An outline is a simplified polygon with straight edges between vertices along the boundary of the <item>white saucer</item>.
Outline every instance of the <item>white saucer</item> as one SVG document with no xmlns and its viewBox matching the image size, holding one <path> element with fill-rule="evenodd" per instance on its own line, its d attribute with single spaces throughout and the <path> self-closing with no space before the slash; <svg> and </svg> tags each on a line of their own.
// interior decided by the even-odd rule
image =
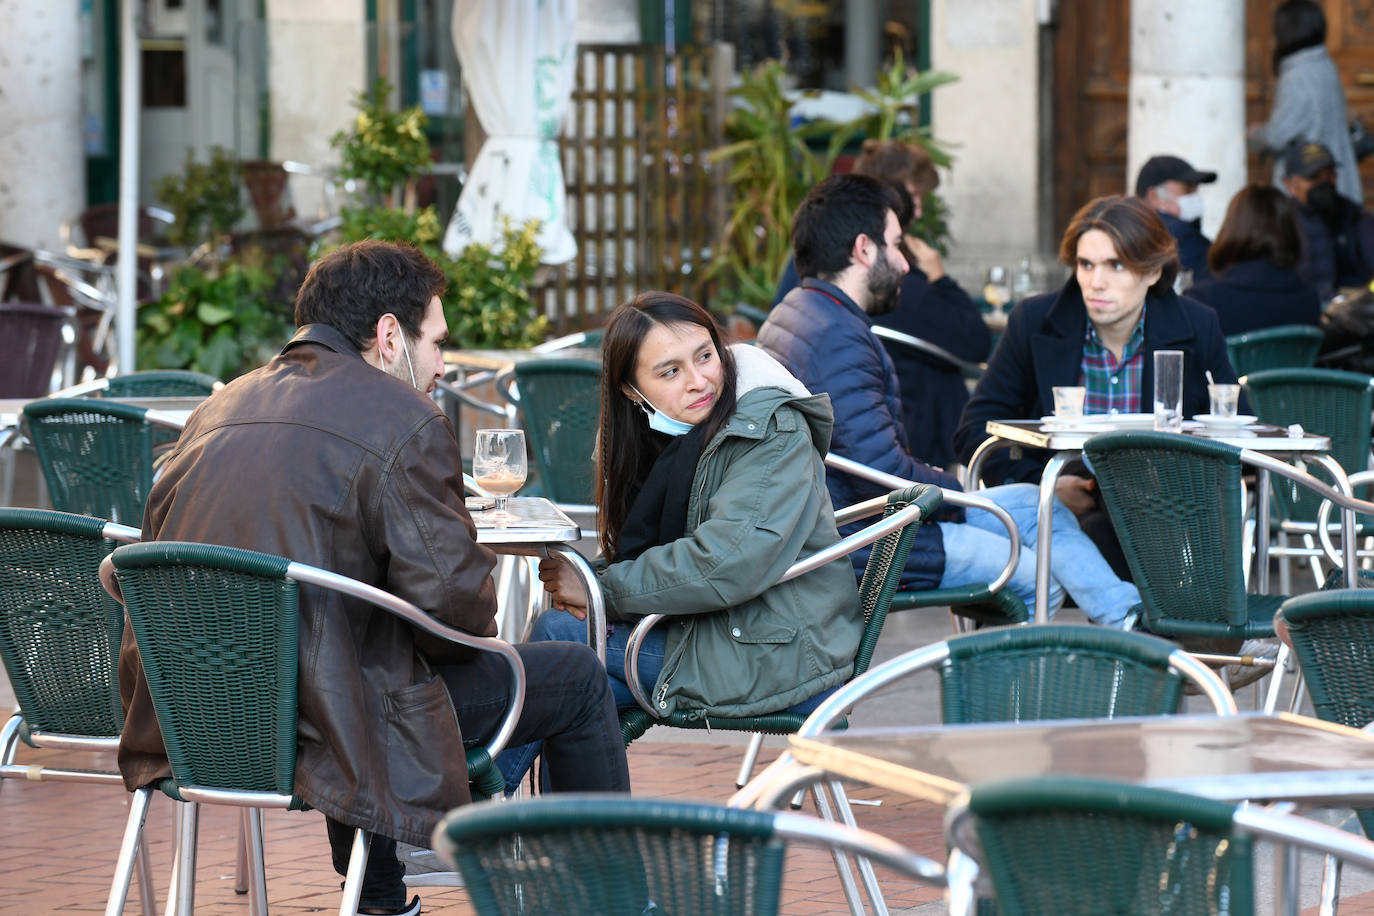
<svg viewBox="0 0 1374 916">
<path fill-rule="evenodd" d="M 1255 422 L 1258 418 L 1253 415 L 1235 415 L 1231 417 L 1221 417 L 1210 414 L 1194 415 L 1194 419 L 1209 427 L 1221 429 L 1233 429 L 1243 427 Z"/>
</svg>

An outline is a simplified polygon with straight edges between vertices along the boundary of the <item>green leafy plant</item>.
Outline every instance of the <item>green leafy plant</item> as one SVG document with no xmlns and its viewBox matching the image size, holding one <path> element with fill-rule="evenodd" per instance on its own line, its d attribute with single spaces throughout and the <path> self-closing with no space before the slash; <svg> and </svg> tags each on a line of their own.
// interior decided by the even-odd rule
<svg viewBox="0 0 1374 916">
<path fill-rule="evenodd" d="M 834 160 L 852 135 L 852 128 L 824 121 L 794 124 L 791 109 L 795 98 L 785 90 L 786 71 L 781 61 L 769 60 L 742 76 L 740 85 L 730 91 L 737 103 L 726 120 L 726 132 L 731 142 L 711 152 L 710 162 L 730 162 L 729 184 L 733 195 L 731 214 L 724 229 L 723 240 L 708 275 L 721 283 L 720 303 L 753 305 L 768 308 L 790 251 L 790 225 L 796 207 L 810 187 L 830 173 Z M 812 141 L 822 144 L 819 150 L 813 148 Z"/>
<path fill-rule="evenodd" d="M 193 369 L 227 380 L 266 363 L 295 331 L 290 306 L 268 298 L 274 282 L 266 271 L 233 261 L 205 268 L 188 266 L 178 270 L 163 297 L 140 308 L 136 358 L 140 369 Z"/>
<path fill-rule="evenodd" d="M 520 226 L 506 226 L 499 252 L 484 244 L 470 244 L 456 257 L 450 257 L 440 246 L 444 229 L 433 207 L 426 207 L 413 214 L 377 206 L 343 209 L 340 237 L 344 243 L 370 239 L 413 244 L 439 265 L 444 272 L 448 283 L 443 305 L 451 339 L 463 347 L 499 349 L 531 347 L 544 339 L 548 330 L 548 317 L 539 314 L 529 290 L 543 253 L 537 242 L 538 224 L 535 220 Z"/>
<path fill-rule="evenodd" d="M 396 187 L 403 186 L 405 191 L 405 209 L 413 212 L 415 180 L 431 166 L 430 144 L 424 132 L 429 120 L 418 105 L 401 111 L 391 109 L 388 100 L 392 92 L 392 85 L 385 78 L 375 81 L 371 88 L 356 97 L 354 105 L 358 112 L 350 130 L 337 132 L 331 139 L 331 146 L 340 150 L 342 162 L 339 174 L 343 177 L 361 179 L 388 205 L 394 204 Z"/>
<path fill-rule="evenodd" d="M 920 72 L 907 66 L 899 48 L 890 67 L 878 74 L 876 86 L 872 89 L 856 90 L 856 94 L 875 109 L 845 126 L 869 139 L 902 141 L 923 147 L 937 167 L 952 166 L 953 157 L 948 147 L 934 138 L 929 127 L 919 127 L 919 100 L 922 95 L 960 79 L 956 74 L 939 71 Z M 922 202 L 922 216 L 907 229 L 946 254 L 950 237 L 947 206 L 933 189 Z"/>
<path fill-rule="evenodd" d="M 245 212 L 240 203 L 239 185 L 241 172 L 239 163 L 227 150 L 217 146 L 212 149 L 209 163 L 198 163 L 189 149 L 185 169 L 181 175 L 166 175 L 156 183 L 155 190 L 158 200 L 174 214 L 175 220 L 167 232 L 168 240 L 175 245 L 192 247 L 208 242 L 211 251 L 218 251 Z"/>
</svg>

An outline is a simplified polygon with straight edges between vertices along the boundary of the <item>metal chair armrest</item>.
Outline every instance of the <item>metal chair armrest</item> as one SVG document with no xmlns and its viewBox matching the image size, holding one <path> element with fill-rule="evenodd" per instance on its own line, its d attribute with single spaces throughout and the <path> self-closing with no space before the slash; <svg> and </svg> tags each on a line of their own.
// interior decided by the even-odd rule
<svg viewBox="0 0 1374 916">
<path fill-rule="evenodd" d="M 988 588 L 995 593 L 1005 587 L 1014 573 L 1019 560 L 1021 542 L 1019 530 L 1010 515 L 1001 507 L 987 499 L 970 493 L 941 488 L 944 503 L 969 508 L 979 508 L 992 513 L 1005 528 L 1010 547 L 1007 561 L 1002 570 Z M 887 487 L 895 488 L 911 486 L 914 482 L 875 469 L 829 452 L 824 459 L 826 466 Z"/>
<path fill-rule="evenodd" d="M 285 573 L 288 579 L 325 588 L 366 601 L 378 608 L 399 617 L 418 629 L 449 642 L 500 655 L 512 672 L 511 706 L 493 737 L 486 745 L 488 753 L 494 756 L 506 746 L 522 712 L 525 693 L 526 679 L 522 661 L 513 647 L 503 640 L 471 635 L 441 623 L 415 605 L 384 590 L 352 578 L 301 563 L 290 562 Z M 123 605 L 122 597 L 112 559 L 107 555 L 99 566 L 100 580 L 108 593 Z"/>
<path fill-rule="evenodd" d="M 637 704 L 656 719 L 663 717 L 653 706 L 650 697 L 644 692 L 639 676 L 638 652 L 644 639 L 653 627 L 667 617 L 663 614 L 652 614 L 646 616 L 636 625 L 627 641 L 625 652 L 625 662 L 627 685 Z"/>
<path fill-rule="evenodd" d="M 970 362 L 931 342 L 919 337 L 885 327 L 874 325 L 871 329 L 875 336 L 898 343 L 932 356 L 946 362 L 969 378 L 980 378 L 986 369 L 986 364 Z"/>
<path fill-rule="evenodd" d="M 864 829 L 810 816 L 785 812 L 774 813 L 773 829 L 775 834 L 787 839 L 839 850 L 877 862 L 918 881 L 939 886 L 946 886 L 945 868 L 938 863 L 917 854 L 890 839 Z"/>
<path fill-rule="evenodd" d="M 1193 683 L 1213 705 L 1218 715 L 1238 715 L 1238 708 L 1230 689 L 1213 670 L 1193 655 L 1178 649 L 1169 655 L 1169 664 L 1185 678 Z"/>
<path fill-rule="evenodd" d="M 1333 563 L 1338 561 L 1340 553 L 1331 541 L 1329 529 L 1330 521 L 1330 515 L 1334 500 L 1325 497 L 1319 507 L 1317 518 L 1317 530 L 1324 550 Z M 1349 474 L 1347 478 L 1353 492 L 1356 487 L 1370 484 L 1374 484 L 1374 470 L 1364 470 Z"/>
<path fill-rule="evenodd" d="M 509 416 L 506 409 L 498 405 L 494 405 L 479 399 L 466 392 L 461 386 L 444 380 L 439 380 L 436 384 L 437 391 L 454 398 L 464 405 L 480 412 L 487 413 L 507 420 Z"/>
<path fill-rule="evenodd" d="M 930 668 L 942 663 L 949 657 L 948 642 L 941 641 L 906 652 L 871 669 L 837 689 L 809 715 L 797 732 L 798 737 L 811 737 L 830 728 L 847 715 L 849 710 L 857 701 L 870 693 L 914 672 Z"/>
<path fill-rule="evenodd" d="M 1374 513 L 1374 503 L 1354 498 L 1349 492 L 1350 485 L 1344 472 L 1336 462 L 1328 456 L 1305 456 L 1304 460 L 1320 463 L 1347 492 L 1341 490 L 1328 484 L 1311 474 L 1287 464 L 1275 458 L 1245 449 L 1241 449 L 1241 461 L 1246 464 L 1292 480 L 1314 491 L 1325 499 L 1353 512 Z M 1340 562 L 1345 571 L 1348 588 L 1356 587 L 1357 570 L 1356 563 L 1355 522 L 1352 514 L 1343 514 L 1342 523 L 1343 557 L 1338 559 L 1332 550 L 1332 562 Z"/>
<path fill-rule="evenodd" d="M 516 408 L 520 407 L 520 399 L 518 389 L 515 383 L 515 375 L 514 368 L 510 367 L 497 373 L 493 381 L 493 385 L 499 395 Z"/>
<path fill-rule="evenodd" d="M 538 353 L 542 355 L 552 354 L 565 349 L 582 347 L 588 338 L 585 332 L 580 331 L 546 341 L 531 348 L 532 352 Z"/>
</svg>

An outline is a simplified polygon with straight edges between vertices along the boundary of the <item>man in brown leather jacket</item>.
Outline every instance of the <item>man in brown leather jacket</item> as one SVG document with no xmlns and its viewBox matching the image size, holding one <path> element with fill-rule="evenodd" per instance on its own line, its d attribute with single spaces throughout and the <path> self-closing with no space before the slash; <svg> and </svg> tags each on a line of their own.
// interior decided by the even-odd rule
<svg viewBox="0 0 1374 916">
<path fill-rule="evenodd" d="M 341 247 L 313 265 L 296 299 L 297 334 L 269 364 L 232 382 L 194 412 L 149 498 L 143 525 L 144 539 L 216 543 L 277 554 L 369 582 L 409 600 L 448 625 L 485 637 L 495 634 L 494 554 L 479 544 L 464 499 L 460 453 L 450 422 L 427 395 L 444 370 L 439 346 L 448 334 L 440 302 L 445 277 L 431 261 L 414 249 L 371 241 Z M 490 738 L 507 708 L 508 673 L 501 661 L 419 635 L 400 619 L 338 594 L 301 590 L 299 716 L 295 792 L 326 815 L 335 868 L 345 873 L 354 826 L 374 832 L 359 913 L 419 913 L 419 897 L 407 902 L 394 840 L 426 847 L 436 822 L 447 810 L 470 801 L 463 748 Z M 629 791 L 628 769 L 607 678 L 591 649 L 570 642 L 520 645 L 528 679 L 525 707 L 511 745 L 542 739 L 550 784 L 555 791 Z M 125 628 L 119 676 L 127 714 L 118 761 L 129 790 L 171 774 L 130 627 Z"/>
</svg>

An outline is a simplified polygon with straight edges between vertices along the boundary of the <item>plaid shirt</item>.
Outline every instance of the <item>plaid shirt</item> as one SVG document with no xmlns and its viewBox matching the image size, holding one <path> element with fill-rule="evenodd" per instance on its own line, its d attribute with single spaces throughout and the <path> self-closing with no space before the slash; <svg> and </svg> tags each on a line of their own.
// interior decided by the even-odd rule
<svg viewBox="0 0 1374 916">
<path fill-rule="evenodd" d="M 1134 413 L 1140 411 L 1143 367 L 1144 363 L 1143 342 L 1145 314 L 1143 308 L 1141 316 L 1126 345 L 1120 362 L 1101 341 L 1091 320 L 1086 323 L 1081 369 L 1082 385 L 1086 390 L 1084 414 Z"/>
</svg>

